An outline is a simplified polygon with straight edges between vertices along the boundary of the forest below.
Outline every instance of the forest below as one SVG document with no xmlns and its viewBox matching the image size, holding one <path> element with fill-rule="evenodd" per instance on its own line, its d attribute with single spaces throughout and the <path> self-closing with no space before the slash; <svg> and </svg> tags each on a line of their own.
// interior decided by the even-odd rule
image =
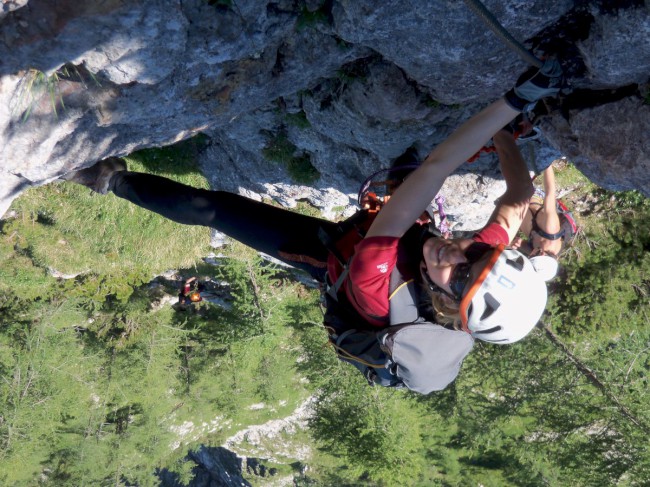
<svg viewBox="0 0 650 487">
<path fill-rule="evenodd" d="M 264 463 L 295 485 L 588 486 L 641 486 L 650 484 L 650 393 L 648 386 L 650 335 L 650 201 L 635 192 L 614 193 L 597 188 L 569 164 L 558 169 L 558 183 L 582 228 L 551 285 L 551 300 L 542 321 L 529 338 L 515 345 L 502 347 L 476 343 L 457 380 L 447 390 L 424 397 L 405 391 L 369 387 L 353 368 L 336 360 L 322 325 L 318 290 L 302 285 L 284 269 L 276 268 L 242 245 L 230 242 L 212 264 L 202 260 L 212 251 L 208 229 L 180 226 L 111 196 L 102 197 L 67 182 L 31 189 L 15 201 L 0 225 L 0 484 L 16 486 L 160 485 L 159 471 L 166 469 L 186 486 L 192 480 L 194 464 L 186 455 L 201 445 L 219 446 L 245 427 L 285 417 L 311 397 L 312 410 L 307 429 L 277 439 Z M 192 162 L 192 143 L 138 152 L 127 159 L 131 168 L 163 175 L 195 186 L 208 186 Z M 221 305 L 205 301 L 185 312 L 161 301 L 161 294 L 175 295 L 174 282 L 193 276 L 223 290 L 227 297 Z M 254 486 L 273 481 L 252 476 L 246 478 Z M 153 278 L 174 269 L 167 280 Z"/>
</svg>

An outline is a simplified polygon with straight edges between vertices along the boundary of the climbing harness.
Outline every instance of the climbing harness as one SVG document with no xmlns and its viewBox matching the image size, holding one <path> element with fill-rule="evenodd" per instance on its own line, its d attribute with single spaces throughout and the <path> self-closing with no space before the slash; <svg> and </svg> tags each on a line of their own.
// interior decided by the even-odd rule
<svg viewBox="0 0 650 487">
<path fill-rule="evenodd" d="M 531 234 L 526 237 L 524 249 L 527 254 L 533 253 L 535 249 L 532 245 L 532 232 L 536 233 L 543 238 L 550 240 L 557 240 L 561 239 L 563 245 L 557 256 L 546 251 L 546 255 L 556 259 L 564 252 L 567 245 L 570 246 L 578 233 L 580 229 L 575 219 L 570 211 L 562 200 L 556 199 L 556 211 L 558 215 L 560 223 L 560 230 L 555 233 L 548 233 L 541 229 L 536 221 L 536 217 L 541 209 L 542 204 L 538 202 L 533 202 L 533 204 L 538 204 L 541 206 L 536 212 L 529 208 L 532 218 L 532 227 Z M 544 199 L 545 194 L 542 189 L 536 188 L 534 197 Z"/>
<path fill-rule="evenodd" d="M 556 240 L 561 238 L 565 241 L 571 241 L 578 231 L 578 226 L 572 214 L 561 200 L 556 200 L 556 211 L 557 211 L 561 226 L 560 231 L 552 234 L 546 232 L 540 228 L 535 218 L 541 209 L 541 208 L 532 214 L 532 228 L 537 234 L 546 239 L 551 240 Z"/>
<path fill-rule="evenodd" d="M 548 240 L 556 240 L 564 237 L 565 233 L 566 233 L 564 228 L 561 228 L 560 231 L 551 234 L 541 229 L 541 228 L 537 222 L 537 215 L 541 209 L 532 214 L 532 223 L 533 231 L 542 237 Z"/>
</svg>

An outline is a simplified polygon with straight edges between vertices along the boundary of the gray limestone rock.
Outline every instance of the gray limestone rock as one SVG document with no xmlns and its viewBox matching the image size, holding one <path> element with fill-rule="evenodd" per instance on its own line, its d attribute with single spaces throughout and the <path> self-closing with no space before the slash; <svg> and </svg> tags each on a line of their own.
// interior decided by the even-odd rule
<svg viewBox="0 0 650 487">
<path fill-rule="evenodd" d="M 25 186 L 46 184 L 66 173 L 106 157 L 126 154 L 142 148 L 166 145 L 206 132 L 213 143 L 200 162 L 214 187 L 278 200 L 286 206 L 304 198 L 331 214 L 351 200 L 363 177 L 384 166 L 411 145 L 423 156 L 479 108 L 502 94 L 525 68 L 525 63 L 485 26 L 463 2 L 335 1 L 330 3 L 244 0 L 218 6 L 202 0 L 171 1 L 113 0 L 79 2 L 44 0 L 3 2 L 0 17 L 0 141 L 0 216 Z M 530 46 L 565 44 L 558 54 L 571 67 L 572 85 L 586 89 L 616 88 L 629 85 L 639 93 L 563 118 L 556 113 L 549 120 L 546 146 L 572 157 L 588 177 L 611 188 L 636 188 L 649 195 L 647 148 L 643 138 L 650 115 L 643 99 L 648 81 L 650 15 L 647 5 L 633 0 L 605 10 L 605 2 L 491 0 L 484 2 L 510 33 Z M 269 145 L 281 138 L 291 163 L 303 164 L 302 184 L 296 178 L 296 170 L 269 159 Z M 579 39 L 565 29 L 572 22 L 581 26 Z M 470 167 L 470 172 L 481 172 L 481 164 Z"/>
<path fill-rule="evenodd" d="M 503 94 L 505 88 L 514 82 L 518 73 L 526 68 L 525 63 L 500 42 L 464 2 L 451 1 L 431 2 L 406 1 L 398 2 L 376 2 L 365 0 L 344 0 L 335 3 L 333 11 L 336 29 L 346 41 L 367 46 L 380 53 L 384 58 L 400 67 L 417 82 L 429 88 L 434 99 L 445 104 L 465 103 L 495 98 Z M 515 38 L 523 41 L 552 23 L 573 6 L 573 2 L 568 0 L 507 1 L 484 1 L 486 6 Z"/>
<path fill-rule="evenodd" d="M 553 144 L 562 147 L 565 155 L 583 172 L 589 175 L 590 179 L 602 187 L 613 190 L 644 189 L 647 194 L 650 187 L 650 136 L 650 106 L 638 98 L 627 98 L 619 102 L 607 104 L 589 109 L 571 111 L 569 121 L 560 116 L 555 116 L 544 124 L 546 134 Z"/>
<path fill-rule="evenodd" d="M 196 464 L 193 470 L 194 477 L 190 484 L 193 487 L 210 487 L 214 486 L 227 487 L 250 487 L 252 484 L 243 478 L 244 460 L 226 448 L 202 446 L 188 454 L 188 459 Z M 161 487 L 183 487 L 187 485 L 179 481 L 177 474 L 164 470 L 157 472 Z"/>
<path fill-rule="evenodd" d="M 615 15 L 595 15 L 595 19 L 588 38 L 577 44 L 589 69 L 589 79 L 593 88 L 608 88 L 620 86 L 632 83 L 647 83 L 649 78 L 650 41 L 650 11 L 650 5 L 618 11 Z"/>
<path fill-rule="evenodd" d="M 457 125 L 461 110 L 441 105 L 430 98 L 410 82 L 399 68 L 384 61 L 362 60 L 354 68 L 360 72 L 353 77 L 349 75 L 313 88 L 311 97 L 305 97 L 304 107 L 308 120 L 315 129 L 338 144 L 363 150 L 374 155 L 384 164 L 397 157 L 417 141 L 430 148 L 447 134 L 446 127 Z"/>
</svg>

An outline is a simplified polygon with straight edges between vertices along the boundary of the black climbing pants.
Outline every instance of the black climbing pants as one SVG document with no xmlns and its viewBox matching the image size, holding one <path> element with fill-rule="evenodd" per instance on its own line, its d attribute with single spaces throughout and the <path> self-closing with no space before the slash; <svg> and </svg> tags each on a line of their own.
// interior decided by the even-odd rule
<svg viewBox="0 0 650 487">
<path fill-rule="evenodd" d="M 187 186 L 162 177 L 141 173 L 123 171 L 115 174 L 110 181 L 110 189 L 118 196 L 178 223 L 211 227 L 257 250 L 307 272 L 318 281 L 324 283 L 328 251 L 319 238 L 319 228 L 332 235 L 336 230 L 338 224 L 307 216 L 259 202 L 229 192 L 204 190 Z"/>
</svg>

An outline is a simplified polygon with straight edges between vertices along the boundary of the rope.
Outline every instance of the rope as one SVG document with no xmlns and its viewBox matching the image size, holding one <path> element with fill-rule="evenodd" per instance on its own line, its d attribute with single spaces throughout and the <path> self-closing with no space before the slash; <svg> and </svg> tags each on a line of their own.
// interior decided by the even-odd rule
<svg viewBox="0 0 650 487">
<path fill-rule="evenodd" d="M 419 164 L 405 164 L 405 165 L 394 167 L 389 168 L 381 169 L 375 172 L 368 177 L 366 179 L 362 184 L 359 190 L 357 197 L 358 206 L 362 206 L 362 201 L 365 195 L 367 195 L 370 187 L 373 183 L 373 179 L 379 175 L 385 173 L 397 172 L 401 170 L 416 169 L 421 165 Z M 387 183 L 387 181 L 380 182 L 383 184 Z"/>
<path fill-rule="evenodd" d="M 544 62 L 539 60 L 518 41 L 505 29 L 488 9 L 484 6 L 480 0 L 465 0 L 465 2 L 471 10 L 483 20 L 485 24 L 515 52 L 529 64 L 536 67 L 541 68 Z"/>
</svg>

